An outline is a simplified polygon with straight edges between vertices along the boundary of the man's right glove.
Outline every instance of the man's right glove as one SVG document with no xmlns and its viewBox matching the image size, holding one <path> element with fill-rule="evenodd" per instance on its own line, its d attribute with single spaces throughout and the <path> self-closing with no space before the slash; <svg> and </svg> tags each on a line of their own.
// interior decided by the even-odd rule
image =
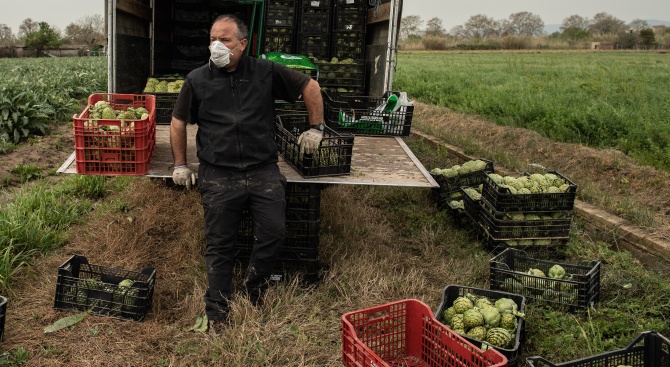
<svg viewBox="0 0 670 367">
<path fill-rule="evenodd" d="M 184 164 L 183 166 L 179 166 L 175 167 L 172 174 L 173 182 L 178 185 L 184 186 L 188 189 L 191 189 L 196 183 L 196 177 L 194 172 Z"/>
<path fill-rule="evenodd" d="M 314 152 L 319 146 L 323 136 L 323 132 L 315 128 L 311 128 L 300 135 L 298 139 L 298 143 L 300 147 L 300 154 L 313 154 Z"/>
</svg>

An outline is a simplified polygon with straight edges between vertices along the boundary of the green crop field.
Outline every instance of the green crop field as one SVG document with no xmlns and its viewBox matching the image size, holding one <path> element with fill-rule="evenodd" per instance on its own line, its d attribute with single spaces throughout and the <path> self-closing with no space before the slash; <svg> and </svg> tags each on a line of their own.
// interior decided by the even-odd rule
<svg viewBox="0 0 670 367">
<path fill-rule="evenodd" d="M 421 102 L 445 106 L 459 112 L 482 115 L 501 125 L 529 128 L 555 140 L 597 147 L 618 148 L 643 163 L 670 170 L 670 55 L 660 53 L 604 52 L 400 52 L 393 89 L 406 91 L 411 98 Z"/>
</svg>

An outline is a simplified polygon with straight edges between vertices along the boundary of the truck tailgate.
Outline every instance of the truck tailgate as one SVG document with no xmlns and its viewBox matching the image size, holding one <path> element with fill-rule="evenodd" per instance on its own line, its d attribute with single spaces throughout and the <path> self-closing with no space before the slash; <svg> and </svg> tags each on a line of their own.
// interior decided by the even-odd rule
<svg viewBox="0 0 670 367">
<path fill-rule="evenodd" d="M 306 183 L 339 184 L 374 185 L 418 187 L 435 188 L 439 186 L 428 172 L 418 160 L 400 137 L 382 137 L 356 136 L 352 152 L 351 175 L 326 177 L 304 178 L 280 156 L 278 165 L 289 182 Z M 156 125 L 156 142 L 147 177 L 162 178 L 171 178 L 171 172 L 170 168 L 173 162 L 169 140 L 169 125 Z M 189 166 L 196 171 L 198 166 L 194 143 L 194 137 L 197 130 L 197 125 L 189 125 L 188 129 L 189 139 L 188 156 Z M 66 162 L 59 168 L 58 173 L 77 174 L 74 151 Z"/>
</svg>

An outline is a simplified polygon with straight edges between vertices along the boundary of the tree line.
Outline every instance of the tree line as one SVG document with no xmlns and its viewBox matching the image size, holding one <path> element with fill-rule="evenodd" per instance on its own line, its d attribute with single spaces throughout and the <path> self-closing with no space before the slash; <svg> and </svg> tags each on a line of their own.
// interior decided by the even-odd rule
<svg viewBox="0 0 670 367">
<path fill-rule="evenodd" d="M 7 24 L 0 24 L 0 48 L 7 48 L 21 46 L 39 50 L 60 48 L 65 45 L 85 45 L 92 51 L 99 50 L 106 41 L 105 23 L 102 15 L 96 14 L 85 16 L 69 24 L 62 33 L 57 27 L 52 26 L 46 22 L 35 21 L 31 18 L 26 18 L 20 25 L 16 35 Z"/>
<path fill-rule="evenodd" d="M 646 20 L 636 19 L 627 23 L 605 12 L 596 13 L 592 18 L 576 15 L 572 15 L 565 18 L 562 22 L 558 31 L 547 35 L 544 30 L 545 24 L 539 15 L 524 11 L 511 14 L 508 18 L 497 20 L 483 14 L 472 15 L 464 24 L 455 26 L 448 31 L 443 26 L 442 20 L 436 17 L 429 19 L 423 28 L 423 20 L 418 15 L 410 15 L 402 18 L 400 26 L 401 39 L 419 41 L 427 37 L 445 37 L 465 41 L 482 41 L 507 37 L 542 37 L 561 40 L 571 44 L 592 40 L 597 37 L 609 36 L 610 41 L 614 36 L 616 42 L 624 48 L 634 48 L 640 46 L 652 46 L 657 45 L 656 34 Z M 664 26 L 663 35 L 670 35 L 670 28 Z"/>
</svg>

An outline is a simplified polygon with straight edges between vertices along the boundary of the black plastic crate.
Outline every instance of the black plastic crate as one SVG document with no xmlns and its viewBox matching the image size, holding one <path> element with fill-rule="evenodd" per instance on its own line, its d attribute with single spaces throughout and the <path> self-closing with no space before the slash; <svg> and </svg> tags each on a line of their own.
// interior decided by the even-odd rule
<svg viewBox="0 0 670 367">
<path fill-rule="evenodd" d="M 303 0 L 299 3 L 300 11 L 304 13 L 304 12 L 315 11 L 320 9 L 325 10 L 330 10 L 331 6 L 330 0 Z"/>
<path fill-rule="evenodd" d="M 296 49 L 296 53 L 305 56 L 316 59 L 328 59 L 330 54 L 329 45 L 330 39 L 328 34 L 314 34 L 302 33 L 298 36 L 299 40 Z"/>
<path fill-rule="evenodd" d="M 316 9 L 311 9 L 307 12 L 301 12 L 298 29 L 300 34 L 310 34 L 327 36 L 331 32 L 330 25 L 331 14 L 329 9 L 314 8 Z"/>
<path fill-rule="evenodd" d="M 303 114 L 307 113 L 306 105 L 301 101 L 297 101 L 293 103 L 282 100 L 275 100 L 274 105 L 276 115 L 280 115 Z"/>
<path fill-rule="evenodd" d="M 326 120 L 336 131 L 364 135 L 393 136 L 409 136 L 413 114 L 414 106 L 400 106 L 397 111 L 388 112 L 383 110 L 391 93 L 399 95 L 399 92 L 387 92 L 381 97 L 343 95 L 325 92 L 324 97 Z"/>
<path fill-rule="evenodd" d="M 483 183 L 485 175 L 485 173 L 490 173 L 494 172 L 494 163 L 489 160 L 481 158 L 477 159 L 483 161 L 487 164 L 484 169 L 470 172 L 451 177 L 447 177 L 441 174 L 429 173 L 440 186 L 439 190 L 446 193 L 460 192 L 462 186 L 470 187 L 479 185 Z"/>
<path fill-rule="evenodd" d="M 620 366 L 643 367 L 670 367 L 670 339 L 662 335 L 655 331 L 648 331 L 642 333 L 633 340 L 629 345 L 624 348 L 599 354 L 592 356 L 566 362 L 554 364 L 539 356 L 534 356 L 526 358 L 526 362 L 529 367 L 591 367 Z"/>
<path fill-rule="evenodd" d="M 356 5 L 342 5 L 338 4 L 334 10 L 333 23 L 333 30 L 337 31 L 360 32 L 365 33 L 367 22 L 367 7 Z"/>
<path fill-rule="evenodd" d="M 341 60 L 337 58 L 331 58 L 330 61 L 320 60 L 313 60 L 319 71 L 319 84 L 325 87 L 340 88 L 363 87 L 365 76 L 365 63 L 361 60 L 357 61 L 352 59 L 347 59 Z M 333 96 L 341 95 L 334 91 Z"/>
<path fill-rule="evenodd" d="M 271 0 L 267 2 L 266 17 L 266 25 L 273 27 L 294 27 L 296 23 L 296 2 L 293 0 Z"/>
<path fill-rule="evenodd" d="M 268 26 L 265 30 L 264 37 L 264 44 L 263 48 L 265 53 L 272 52 L 280 52 L 289 54 L 293 54 L 296 42 L 295 41 L 296 37 L 294 28 L 284 27 L 272 27 Z"/>
<path fill-rule="evenodd" d="M 473 224 L 473 226 L 477 226 L 479 222 L 481 209 L 481 198 L 479 199 L 473 197 L 465 191 L 466 187 L 462 187 L 461 190 L 462 195 L 464 204 L 464 211 L 466 215 L 470 220 Z M 475 186 L 471 188 L 476 190 Z"/>
<path fill-rule="evenodd" d="M 571 309 L 586 308 L 594 306 L 599 300 L 600 294 L 600 261 L 595 261 L 580 263 L 572 263 L 540 259 L 532 257 L 522 250 L 510 248 L 501 252 L 490 260 L 490 289 L 501 290 L 522 294 L 530 300 L 544 303 L 551 306 L 564 307 Z M 547 277 L 535 276 L 527 274 L 528 270 L 532 268 L 540 270 L 546 274 L 553 265 L 561 265 L 565 270 L 572 277 L 568 279 L 555 279 Z"/>
<path fill-rule="evenodd" d="M 542 211 L 528 212 L 526 214 L 534 214 L 545 217 L 546 215 L 552 219 L 520 220 L 507 219 L 508 215 L 519 214 L 524 214 L 524 212 L 500 212 L 496 210 L 484 199 L 480 201 L 479 222 L 482 227 L 490 237 L 496 240 L 518 240 L 547 239 L 568 239 L 573 215 L 572 211 L 552 211 L 546 212 Z M 552 218 L 556 214 L 560 214 L 560 217 Z"/>
<path fill-rule="evenodd" d="M 304 177 L 337 176 L 350 174 L 352 153 L 354 142 L 354 136 L 349 134 L 340 134 L 326 125 L 320 145 L 313 154 L 301 154 L 298 139 L 301 133 L 310 128 L 307 114 L 292 114 L 290 115 L 277 115 L 275 140 L 284 159 Z"/>
<path fill-rule="evenodd" d="M 556 171 L 547 171 L 547 173 L 552 173 L 565 180 L 568 185 L 568 190 L 563 193 L 543 193 L 521 194 L 512 194 L 509 189 L 501 186 L 491 179 L 488 174 L 485 175 L 483 183 L 483 198 L 490 203 L 492 207 L 501 212 L 518 212 L 568 210 L 573 210 L 577 189 L 577 185 Z"/>
<path fill-rule="evenodd" d="M 139 272 L 120 269 L 92 264 L 83 255 L 73 255 L 58 268 L 54 308 L 60 310 L 90 310 L 96 314 L 138 321 L 143 321 L 151 306 L 154 290 L 156 272 L 155 268 L 148 267 Z M 127 279 L 134 281 L 130 288 L 119 287 L 119 283 Z"/>
<path fill-rule="evenodd" d="M 526 300 L 524 296 L 506 292 L 489 290 L 460 285 L 447 285 L 442 292 L 442 301 L 434 315 L 439 322 L 444 323 L 444 311 L 451 306 L 456 298 L 464 296 L 468 293 L 478 296 L 484 296 L 493 302 L 498 299 L 503 298 L 508 298 L 512 300 L 517 304 L 518 312 L 525 313 L 526 307 Z M 517 318 L 518 322 L 513 347 L 505 348 L 491 345 L 484 341 L 479 340 L 463 334 L 459 334 L 477 347 L 483 349 L 494 348 L 502 354 L 508 359 L 508 366 L 512 367 L 518 365 L 522 348 L 525 341 L 525 320 L 522 318 Z"/>
<path fill-rule="evenodd" d="M 339 59 L 349 59 L 358 60 L 362 63 L 366 56 L 366 36 L 365 32 L 357 31 L 334 31 L 331 36 L 331 57 L 335 57 Z"/>
<path fill-rule="evenodd" d="M 4 337 L 5 323 L 6 315 L 6 311 L 8 299 L 4 296 L 0 296 L 0 341 L 2 341 Z"/>
<path fill-rule="evenodd" d="M 480 231 L 480 239 L 487 250 L 496 256 L 507 249 L 515 249 L 523 251 L 530 257 L 541 259 L 558 259 L 565 258 L 565 255 L 562 251 L 570 240 L 568 239 L 546 239 L 500 240 L 492 238 L 482 228 Z"/>
</svg>

